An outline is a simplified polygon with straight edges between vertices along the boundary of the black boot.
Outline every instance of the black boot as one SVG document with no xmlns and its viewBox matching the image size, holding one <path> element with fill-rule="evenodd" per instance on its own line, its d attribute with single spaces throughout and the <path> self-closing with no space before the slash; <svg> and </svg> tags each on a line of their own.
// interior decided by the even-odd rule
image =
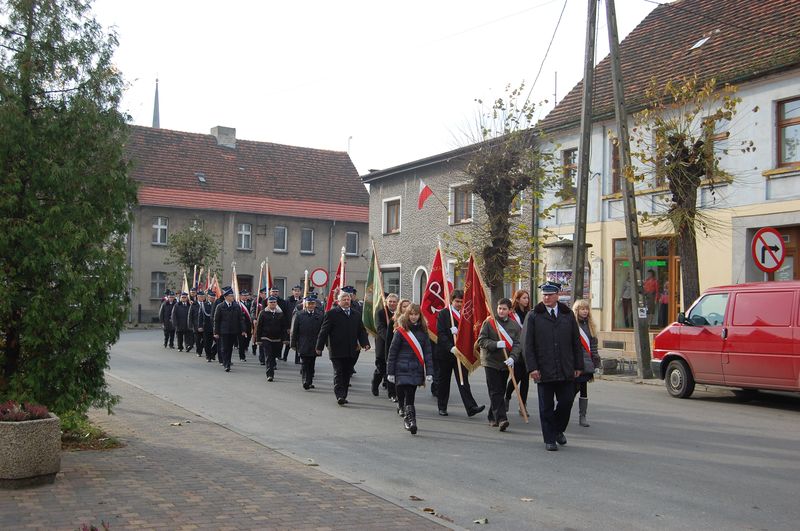
<svg viewBox="0 0 800 531">
<path fill-rule="evenodd" d="M 372 380 L 371 385 L 371 391 L 374 396 L 379 396 L 379 386 L 382 378 L 380 374 L 379 373 L 375 373 Z"/>
<path fill-rule="evenodd" d="M 404 408 L 405 410 L 404 427 L 411 432 L 412 436 L 417 433 L 417 427 L 415 410 L 415 406 L 409 405 Z"/>
</svg>

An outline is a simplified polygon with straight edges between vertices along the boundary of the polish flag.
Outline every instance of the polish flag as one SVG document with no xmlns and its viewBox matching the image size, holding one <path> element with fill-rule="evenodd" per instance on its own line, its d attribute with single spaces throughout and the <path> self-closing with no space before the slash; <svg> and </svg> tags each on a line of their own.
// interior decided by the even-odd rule
<svg viewBox="0 0 800 531">
<path fill-rule="evenodd" d="M 433 194 L 431 188 L 420 179 L 420 189 L 418 199 L 418 209 L 422 209 L 426 200 Z"/>
</svg>

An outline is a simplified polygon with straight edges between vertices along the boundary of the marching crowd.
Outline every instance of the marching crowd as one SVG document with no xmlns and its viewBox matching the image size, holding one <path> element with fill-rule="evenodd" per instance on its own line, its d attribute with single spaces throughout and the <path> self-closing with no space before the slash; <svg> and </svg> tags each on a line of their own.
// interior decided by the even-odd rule
<svg viewBox="0 0 800 531">
<path fill-rule="evenodd" d="M 313 389 L 316 360 L 326 347 L 334 370 L 333 389 L 337 403 L 344 407 L 360 351 L 372 348 L 362 318 L 362 307 L 352 286 L 343 286 L 330 310 L 323 312 L 313 291 L 303 298 L 298 284 L 287 299 L 280 298 L 278 288 L 261 289 L 255 299 L 244 289 L 237 302 L 231 287 L 222 288 L 222 296 L 217 298 L 215 292 L 192 289 L 177 296 L 169 290 L 158 314 L 164 333 L 164 348 L 175 348 L 176 337 L 178 350 L 194 351 L 210 363 L 218 360 L 226 372 L 231 372 L 233 351 L 237 350 L 240 362 L 246 362 L 249 348 L 265 368 L 267 382 L 273 382 L 278 358 L 287 361 L 290 350 L 295 351 L 294 362 L 299 365 L 303 389 Z M 530 293 L 519 289 L 512 298 L 499 300 L 494 317 L 483 322 L 476 346 L 480 351 L 480 364 L 484 368 L 489 396 L 488 424 L 503 432 L 509 428 L 508 409 L 516 388 L 519 395 L 519 414 L 525 416 L 530 379 L 537 384 L 541 428 L 546 449 L 553 452 L 567 443 L 565 435 L 575 396 L 579 394 L 579 424 L 587 428 L 588 384 L 600 362 L 595 331 L 588 302 L 578 299 L 571 308 L 558 300 L 560 284 L 548 282 L 540 286 L 542 301 L 532 308 Z M 451 383 L 454 378 L 467 416 L 472 417 L 486 410 L 472 395 L 468 373 L 459 363 L 454 346 L 465 295 L 460 289 L 450 292 L 450 304 L 438 313 L 435 342 L 418 305 L 388 293 L 384 305 L 376 309 L 375 368 L 371 383 L 371 393 L 378 397 L 382 388 L 396 405 L 406 430 L 417 434 L 415 399 L 417 388 L 428 384 L 437 401 L 439 415 L 447 417 Z"/>
</svg>

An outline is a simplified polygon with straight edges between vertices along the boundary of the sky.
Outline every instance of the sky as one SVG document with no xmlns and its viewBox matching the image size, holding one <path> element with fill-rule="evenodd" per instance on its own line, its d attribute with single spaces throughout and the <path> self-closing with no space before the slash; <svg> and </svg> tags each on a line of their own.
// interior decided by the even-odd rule
<svg viewBox="0 0 800 531">
<path fill-rule="evenodd" d="M 121 106 L 134 124 L 152 126 L 155 85 L 158 77 L 161 128 L 208 134 L 213 126 L 236 127 L 236 138 L 348 152 L 360 175 L 468 145 L 479 108 L 476 99 L 491 101 L 504 95 L 507 86 L 518 87 L 523 80 L 541 118 L 582 78 L 587 1 L 581 0 L 408 0 L 402 3 L 354 0 L 259 1 L 155 0 L 95 0 L 94 13 L 99 22 L 118 33 L 119 45 L 114 60 L 129 84 Z M 620 40 L 657 6 L 651 0 L 616 0 Z M 608 53 L 604 0 L 598 25 L 597 62 Z"/>
</svg>

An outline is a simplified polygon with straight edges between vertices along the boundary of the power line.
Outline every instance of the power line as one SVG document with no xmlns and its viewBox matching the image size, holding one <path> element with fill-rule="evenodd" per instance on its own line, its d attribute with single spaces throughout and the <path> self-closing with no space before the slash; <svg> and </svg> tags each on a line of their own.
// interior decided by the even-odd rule
<svg viewBox="0 0 800 531">
<path fill-rule="evenodd" d="M 655 0 L 642 0 L 645 2 L 681 11 L 715 22 L 726 25 L 730 27 L 747 31 L 754 33 L 758 33 L 775 37 L 780 37 L 796 39 L 800 40 L 800 35 L 796 34 L 775 32 L 752 27 L 724 20 L 696 11 L 683 7 L 677 3 L 666 3 Z"/>
</svg>

